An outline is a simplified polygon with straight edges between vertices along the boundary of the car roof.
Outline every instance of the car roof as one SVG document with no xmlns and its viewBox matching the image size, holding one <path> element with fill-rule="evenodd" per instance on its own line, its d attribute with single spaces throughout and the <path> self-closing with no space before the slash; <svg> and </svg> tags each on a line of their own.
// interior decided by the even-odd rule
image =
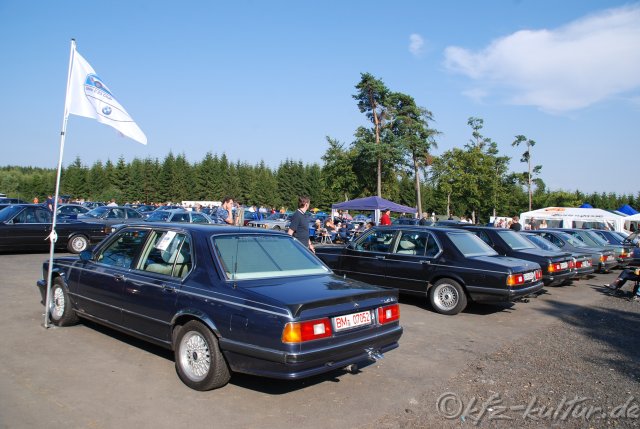
<svg viewBox="0 0 640 429">
<path fill-rule="evenodd" d="M 214 235 L 237 234 L 268 235 L 289 236 L 286 233 L 263 228 L 245 227 L 231 226 L 219 224 L 176 223 L 159 222 L 134 222 L 125 225 L 121 230 L 129 229 L 133 227 L 167 229 L 201 232 Z"/>
</svg>

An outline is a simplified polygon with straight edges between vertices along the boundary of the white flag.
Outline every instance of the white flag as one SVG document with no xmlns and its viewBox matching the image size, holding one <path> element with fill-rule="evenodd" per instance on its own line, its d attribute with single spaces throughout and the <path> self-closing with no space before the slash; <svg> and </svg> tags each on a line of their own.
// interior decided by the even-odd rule
<svg viewBox="0 0 640 429">
<path fill-rule="evenodd" d="M 69 92 L 67 96 L 67 112 L 75 115 L 93 118 L 102 123 L 111 126 L 124 135 L 143 144 L 147 145 L 147 138 L 120 103 L 115 98 L 109 89 L 97 75 L 94 70 L 84 58 L 74 49 L 69 88 Z"/>
</svg>

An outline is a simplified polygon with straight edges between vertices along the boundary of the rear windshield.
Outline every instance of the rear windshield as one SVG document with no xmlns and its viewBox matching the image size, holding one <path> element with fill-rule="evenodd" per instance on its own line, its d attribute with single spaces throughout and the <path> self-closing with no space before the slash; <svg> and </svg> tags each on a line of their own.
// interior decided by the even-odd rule
<svg viewBox="0 0 640 429">
<path fill-rule="evenodd" d="M 331 271 L 298 242 L 288 235 L 275 236 L 269 235 L 251 235 L 218 236 L 213 238 L 213 244 L 227 278 L 235 280 L 260 279 L 278 277 L 312 275 L 317 274 L 326 274 Z"/>
<path fill-rule="evenodd" d="M 554 244 L 548 240 L 542 237 L 535 234 L 527 234 L 523 236 L 525 237 L 536 245 L 544 250 L 558 252 L 562 252 L 562 250 Z"/>
<path fill-rule="evenodd" d="M 497 252 L 473 233 L 461 232 L 448 232 L 447 235 L 456 248 L 466 257 L 483 256 L 493 256 L 497 255 Z"/>
<path fill-rule="evenodd" d="M 513 231 L 499 231 L 498 233 L 500 236 L 512 250 L 535 249 L 536 246 L 518 233 Z"/>
<path fill-rule="evenodd" d="M 152 213 L 147 217 L 147 221 L 167 221 L 170 216 L 171 213 L 167 211 L 159 210 L 161 211 L 155 211 Z"/>
</svg>

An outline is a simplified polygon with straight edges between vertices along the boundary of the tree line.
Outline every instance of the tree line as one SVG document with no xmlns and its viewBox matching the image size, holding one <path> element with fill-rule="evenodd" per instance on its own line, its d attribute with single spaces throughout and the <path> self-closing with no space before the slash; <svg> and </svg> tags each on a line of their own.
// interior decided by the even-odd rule
<svg viewBox="0 0 640 429">
<path fill-rule="evenodd" d="M 220 200 L 225 196 L 231 196 L 245 205 L 295 209 L 298 195 L 308 195 L 316 208 L 327 209 L 334 203 L 365 196 L 377 195 L 422 211 L 470 217 L 477 221 L 486 222 L 491 215 L 514 215 L 527 210 L 550 206 L 576 207 L 585 202 L 603 209 L 614 210 L 626 203 L 640 209 L 640 192 L 636 195 L 609 193 L 586 194 L 580 191 L 548 190 L 541 176 L 542 165 L 532 166 L 534 141 L 522 135 L 516 135 L 511 145 L 527 147 L 520 160 L 528 166 L 524 172 L 508 172 L 509 157 L 500 155 L 497 143 L 482 134 L 484 121 L 480 118 L 469 117 L 470 137 L 467 143 L 436 156 L 431 153 L 437 146 L 438 131 L 432 127 L 433 113 L 417 104 L 411 96 L 389 90 L 382 81 L 364 72 L 353 96 L 359 109 L 370 122 L 370 127 L 357 127 L 353 142 L 345 143 L 328 136 L 322 165 L 287 159 L 273 169 L 263 162 L 253 165 L 239 161 L 230 161 L 225 154 L 207 153 L 202 160 L 190 163 L 184 153 L 175 155 L 171 152 L 161 160 L 157 158 L 134 159 L 128 163 L 121 157 L 115 162 L 98 160 L 92 166 L 85 165 L 79 157 L 61 172 L 61 193 L 88 200 L 107 201 L 113 198 L 120 203 L 138 201 L 146 203 L 191 200 Z M 41 199 L 54 192 L 56 170 L 33 167 L 0 166 L 0 191 L 29 201 L 36 197 Z"/>
</svg>

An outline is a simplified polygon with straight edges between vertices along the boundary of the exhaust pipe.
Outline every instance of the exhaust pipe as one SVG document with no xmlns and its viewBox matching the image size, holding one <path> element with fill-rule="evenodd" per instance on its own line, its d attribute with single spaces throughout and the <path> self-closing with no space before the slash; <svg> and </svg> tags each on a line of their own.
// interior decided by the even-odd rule
<svg viewBox="0 0 640 429">
<path fill-rule="evenodd" d="M 368 355 L 368 359 L 374 362 L 383 358 L 383 354 L 378 350 L 374 350 L 373 348 L 368 348 L 370 349 L 366 349 L 366 351 Z"/>
</svg>

